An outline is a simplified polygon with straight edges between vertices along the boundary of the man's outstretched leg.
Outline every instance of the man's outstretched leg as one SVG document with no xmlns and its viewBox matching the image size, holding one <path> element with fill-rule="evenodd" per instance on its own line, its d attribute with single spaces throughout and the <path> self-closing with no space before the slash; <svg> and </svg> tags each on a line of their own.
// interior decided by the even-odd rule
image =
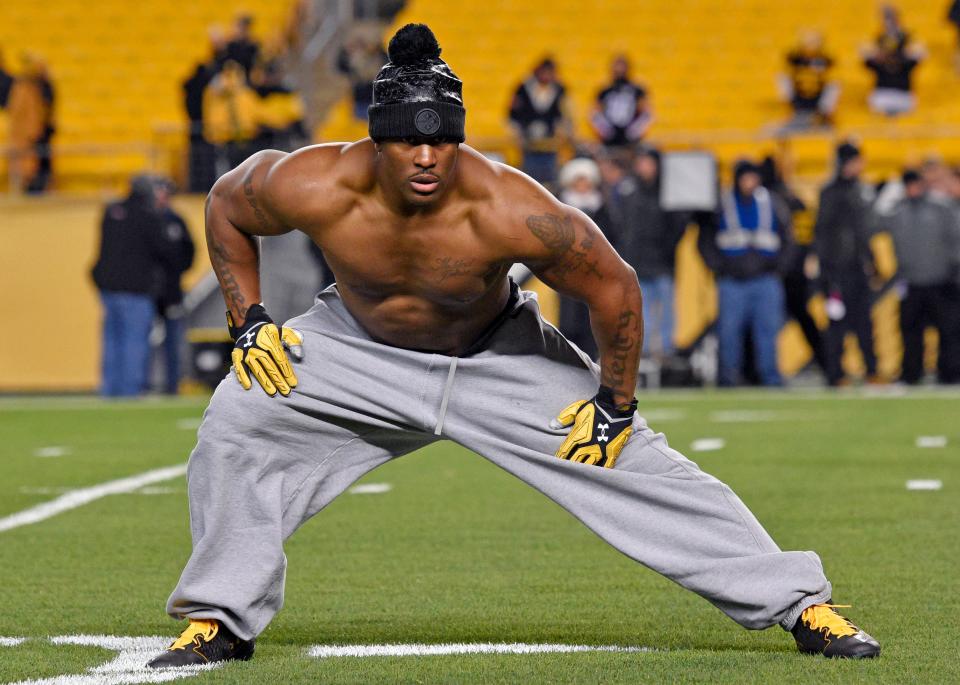
<svg viewBox="0 0 960 685">
<path fill-rule="evenodd" d="M 590 398 L 598 390 L 595 370 L 550 327 L 540 325 L 534 305 L 532 309 L 507 322 L 485 353 L 460 361 L 448 405 L 444 434 L 482 455 L 547 495 L 621 552 L 705 598 L 739 624 L 752 630 L 778 625 L 794 634 L 801 651 L 855 658 L 878 655 L 880 645 L 833 610 L 831 587 L 815 552 L 781 550 L 731 489 L 670 447 L 663 435 L 652 432 L 641 417 L 634 415 L 631 434 L 612 468 L 558 459 L 555 455 L 571 430 L 550 423 L 573 400 Z M 599 441 L 616 439 L 614 424 L 605 417 L 596 426 Z"/>
<path fill-rule="evenodd" d="M 303 333 L 304 361 L 295 365 L 300 384 L 288 397 L 269 397 L 258 386 L 247 391 L 231 376 L 219 385 L 206 412 L 187 471 L 193 551 L 166 606 L 170 616 L 191 620 L 187 628 L 168 650 L 149 664 L 158 668 L 251 658 L 254 640 L 282 607 L 286 564 L 282 543 L 300 526 L 366 473 L 395 457 L 425 446 L 436 439 L 421 422 L 421 409 L 416 400 L 429 363 L 429 356 L 399 352 L 370 341 L 322 302 L 292 323 Z"/>
</svg>

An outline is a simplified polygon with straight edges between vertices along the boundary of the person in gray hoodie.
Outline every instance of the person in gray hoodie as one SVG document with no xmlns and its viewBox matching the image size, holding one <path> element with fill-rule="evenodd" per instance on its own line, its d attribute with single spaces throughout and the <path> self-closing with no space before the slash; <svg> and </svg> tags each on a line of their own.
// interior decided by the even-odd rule
<svg viewBox="0 0 960 685">
<path fill-rule="evenodd" d="M 909 384 L 916 384 L 922 379 L 924 330 L 930 325 L 935 326 L 939 333 L 938 378 L 943 384 L 960 382 L 960 259 L 960 223 L 955 212 L 947 204 L 930 198 L 923 177 L 911 168 L 902 175 L 906 196 L 898 205 L 889 219 L 889 229 L 893 238 L 898 267 L 895 277 L 901 284 L 902 292 L 900 322 L 904 349 L 901 380 Z"/>
</svg>

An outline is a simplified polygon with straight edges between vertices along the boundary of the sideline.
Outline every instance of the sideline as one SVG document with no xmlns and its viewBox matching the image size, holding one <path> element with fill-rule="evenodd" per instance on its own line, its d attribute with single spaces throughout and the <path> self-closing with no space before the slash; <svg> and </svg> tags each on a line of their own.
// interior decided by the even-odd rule
<svg viewBox="0 0 960 685">
<path fill-rule="evenodd" d="M 90 487 L 71 490 L 57 498 L 26 509 L 0 519 L 0 533 L 23 526 L 36 523 L 110 495 L 131 493 L 145 486 L 183 476 L 187 470 L 186 463 L 174 466 L 156 469 L 132 476 L 99 484 Z"/>
</svg>

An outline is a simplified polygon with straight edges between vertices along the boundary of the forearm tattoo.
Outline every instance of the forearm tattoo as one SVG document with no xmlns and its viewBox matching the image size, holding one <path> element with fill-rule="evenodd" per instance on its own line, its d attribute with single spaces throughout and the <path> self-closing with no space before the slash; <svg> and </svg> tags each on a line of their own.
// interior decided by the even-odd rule
<svg viewBox="0 0 960 685">
<path fill-rule="evenodd" d="M 643 321 L 639 313 L 629 309 L 623 309 L 618 316 L 616 331 L 609 351 L 610 359 L 602 359 L 601 383 L 615 390 L 623 390 L 623 386 L 628 385 L 628 376 L 635 372 L 636 362 L 643 335 Z M 623 394 L 633 394 L 630 389 Z"/>
<path fill-rule="evenodd" d="M 526 223 L 530 231 L 548 248 L 556 260 L 547 267 L 548 276 L 562 284 L 568 277 L 577 273 L 589 275 L 603 281 L 603 274 L 598 268 L 598 259 L 590 259 L 590 254 L 595 238 L 586 232 L 578 245 L 576 241 L 576 232 L 573 222 L 569 216 L 560 216 L 551 214 L 527 216 Z"/>
</svg>

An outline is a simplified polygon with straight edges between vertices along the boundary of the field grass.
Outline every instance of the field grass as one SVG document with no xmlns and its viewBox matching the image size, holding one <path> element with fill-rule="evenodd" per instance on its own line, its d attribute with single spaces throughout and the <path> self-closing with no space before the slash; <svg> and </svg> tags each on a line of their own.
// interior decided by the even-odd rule
<svg viewBox="0 0 960 685">
<path fill-rule="evenodd" d="M 960 400 L 955 393 L 885 398 L 777 393 L 660 393 L 641 397 L 641 412 L 682 451 L 733 487 L 783 548 L 817 550 L 833 583 L 837 602 L 854 604 L 845 612 L 884 644 L 883 656 L 872 662 L 835 662 L 797 655 L 790 636 L 777 628 L 759 632 L 744 631 L 704 601 L 614 552 L 556 505 L 475 455 L 446 442 L 398 460 L 369 475 L 365 482 L 390 483 L 389 493 L 342 496 L 289 540 L 286 606 L 258 641 L 255 660 L 201 673 L 191 683 L 545 682 L 789 682 L 846 683 L 960 682 L 957 638 L 960 621 L 960 496 Z M 182 477 L 129 494 L 111 495 L 35 524 L 0 532 L 0 636 L 29 638 L 18 646 L 0 646 L 0 683 L 81 672 L 113 658 L 112 652 L 95 647 L 53 645 L 45 638 L 60 635 L 175 636 L 180 626 L 165 616 L 163 605 L 189 552 L 187 501 Z M 63 492 L 184 462 L 204 403 L 195 400 L 105 404 L 87 399 L 0 400 L 0 518 L 55 498 Z M 641 646 L 652 652 L 312 659 L 306 652 L 310 645 L 416 643 L 497 642 Z M 722 437 L 726 446 L 714 452 L 688 452 L 693 440 Z M 940 479 L 942 491 L 907 491 L 907 479 Z M 914 441 L 922 436 L 948 436 L 947 447 L 919 448 Z"/>
</svg>

